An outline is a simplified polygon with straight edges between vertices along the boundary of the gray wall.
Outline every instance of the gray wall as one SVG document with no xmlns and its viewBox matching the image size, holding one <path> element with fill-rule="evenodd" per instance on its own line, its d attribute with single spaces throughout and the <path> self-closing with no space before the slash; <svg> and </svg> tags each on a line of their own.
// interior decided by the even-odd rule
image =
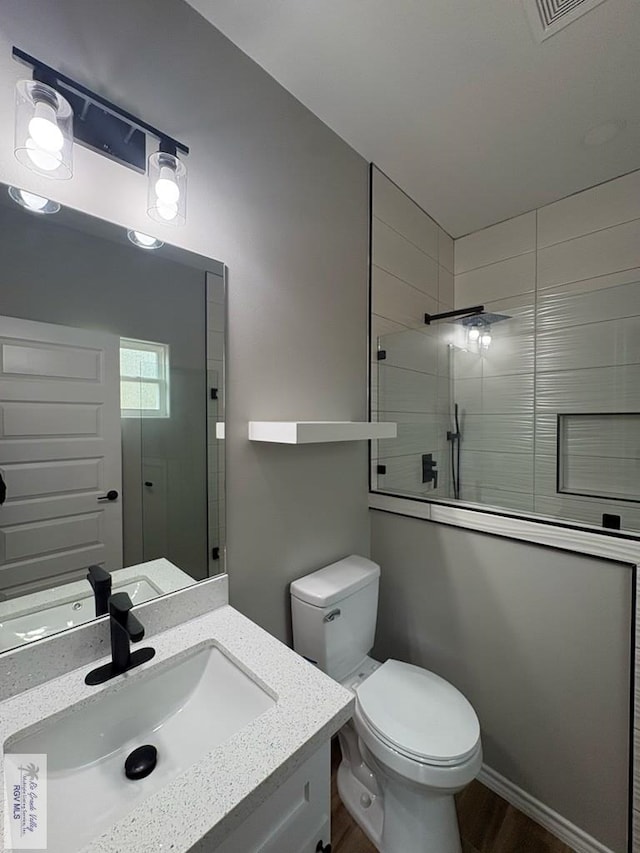
<svg viewBox="0 0 640 853">
<path fill-rule="evenodd" d="M 123 420 L 123 506 L 124 565 L 131 565 L 156 556 L 165 556 L 196 578 L 207 577 L 206 375 L 205 306 L 205 273 L 145 252 L 60 225 L 52 218 L 41 219 L 3 202 L 0 207 L 0 314 L 44 322 L 107 331 L 120 336 L 170 344 L 171 418 L 165 419 Z M 140 465 L 143 457 L 162 459 L 167 464 L 168 508 L 166 538 L 167 550 L 157 554 L 151 541 L 142 542 L 142 490 Z"/>
<path fill-rule="evenodd" d="M 632 572 L 629 566 L 404 517 L 372 512 L 372 557 L 383 566 L 376 652 L 383 659 L 391 655 L 431 669 L 454 683 L 472 701 L 481 722 L 485 764 L 618 853 L 626 850 L 628 788 Z"/>
<path fill-rule="evenodd" d="M 32 0 L 3 0 L 0 42 L 0 179 L 43 193 L 117 223 L 148 231 L 145 178 L 77 147 L 74 178 L 65 184 L 35 177 L 19 166 L 12 153 L 14 82 L 26 73 L 9 56 L 14 43 L 182 139 L 190 146 L 188 220 L 185 229 L 155 228 L 168 241 L 224 261 L 229 267 L 229 385 L 227 391 L 227 535 L 232 604 L 278 636 L 287 637 L 289 622 L 287 587 L 289 580 L 349 552 L 368 553 L 366 444 L 290 447 L 252 445 L 247 442 L 247 422 L 252 419 L 364 419 L 366 411 L 367 216 L 367 167 L 364 160 L 229 41 L 180 0 L 58 0 L 54 5 Z"/>
</svg>

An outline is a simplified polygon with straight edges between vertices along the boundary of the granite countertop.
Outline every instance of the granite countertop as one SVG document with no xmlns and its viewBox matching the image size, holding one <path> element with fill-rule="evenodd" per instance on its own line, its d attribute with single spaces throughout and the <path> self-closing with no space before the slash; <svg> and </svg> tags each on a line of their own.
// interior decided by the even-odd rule
<svg viewBox="0 0 640 853">
<path fill-rule="evenodd" d="M 146 671 L 202 642 L 213 641 L 241 668 L 278 698 L 275 705 L 206 755 L 163 788 L 159 789 L 81 850 L 93 853 L 185 853 L 206 837 L 206 850 L 213 850 L 349 719 L 352 709 L 352 695 L 233 608 L 227 605 L 150 638 L 157 655 L 153 660 L 103 686 L 87 687 L 83 677 L 96 666 L 94 662 L 19 694 L 0 703 L 0 743 L 51 716 L 63 713 L 75 704 L 93 701 L 102 692 L 121 688 L 123 680 L 143 677 Z M 0 783 L 4 793 L 4 774 L 0 770 Z M 6 804 L 0 817 L 6 821 Z"/>
</svg>

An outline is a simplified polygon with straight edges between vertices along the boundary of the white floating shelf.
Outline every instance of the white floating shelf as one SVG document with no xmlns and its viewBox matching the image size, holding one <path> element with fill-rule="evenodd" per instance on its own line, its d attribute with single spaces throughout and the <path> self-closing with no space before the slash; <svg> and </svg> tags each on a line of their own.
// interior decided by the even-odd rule
<svg viewBox="0 0 640 853">
<path fill-rule="evenodd" d="M 255 441 L 290 444 L 336 442 L 375 439 L 393 438 L 397 437 L 397 424 L 386 422 L 355 422 L 321 421 L 297 422 L 251 421 L 249 425 L 249 439 Z"/>
</svg>

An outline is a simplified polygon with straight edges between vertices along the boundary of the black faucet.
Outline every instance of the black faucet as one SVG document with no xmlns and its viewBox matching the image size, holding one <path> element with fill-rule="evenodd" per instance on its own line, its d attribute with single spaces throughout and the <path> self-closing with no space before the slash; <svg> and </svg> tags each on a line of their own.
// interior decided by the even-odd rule
<svg viewBox="0 0 640 853">
<path fill-rule="evenodd" d="M 85 679 L 85 683 L 89 685 L 98 685 L 110 679 L 152 659 L 155 654 L 155 649 L 147 647 L 131 653 L 130 643 L 142 640 L 144 636 L 144 629 L 140 622 L 131 612 L 133 605 L 127 593 L 120 592 L 110 596 L 109 603 L 110 629 L 112 658 L 111 662 L 89 672 Z"/>
<path fill-rule="evenodd" d="M 98 565 L 92 565 L 88 569 L 87 579 L 91 585 L 94 593 L 95 603 L 95 615 L 98 617 L 107 614 L 108 610 L 109 599 L 111 595 L 112 583 L 111 574 Z"/>
</svg>

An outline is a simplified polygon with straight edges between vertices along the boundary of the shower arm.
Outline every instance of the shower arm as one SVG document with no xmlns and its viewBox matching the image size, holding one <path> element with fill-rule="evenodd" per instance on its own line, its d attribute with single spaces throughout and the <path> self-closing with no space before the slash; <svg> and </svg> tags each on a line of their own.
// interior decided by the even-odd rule
<svg viewBox="0 0 640 853">
<path fill-rule="evenodd" d="M 481 314 L 485 311 L 484 304 L 471 307 L 433 314 L 425 313 L 424 318 L 425 325 L 430 325 L 432 322 L 456 317 L 470 317 Z"/>
</svg>

